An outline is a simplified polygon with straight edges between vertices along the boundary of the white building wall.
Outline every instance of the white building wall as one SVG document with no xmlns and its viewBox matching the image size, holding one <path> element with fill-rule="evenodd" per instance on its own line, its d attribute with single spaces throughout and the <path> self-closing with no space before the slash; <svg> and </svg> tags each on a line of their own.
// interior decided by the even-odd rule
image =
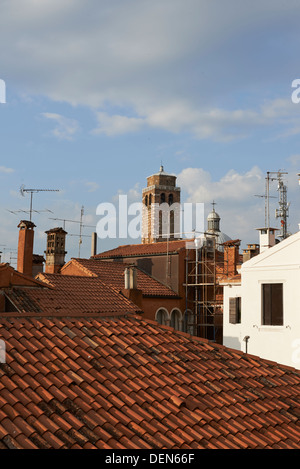
<svg viewBox="0 0 300 469">
<path fill-rule="evenodd" d="M 250 270 L 243 272 L 242 283 L 242 320 L 241 333 L 250 337 L 248 344 L 248 352 L 252 354 L 284 364 L 300 368 L 300 348 L 297 358 L 297 342 L 300 338 L 300 272 L 299 268 L 275 268 L 270 267 L 263 270 Z M 262 325 L 262 294 L 261 292 L 263 283 L 283 283 L 283 326 Z"/>
<path fill-rule="evenodd" d="M 243 350 L 242 345 L 242 335 L 241 324 L 231 324 L 229 321 L 229 298 L 234 297 L 241 297 L 241 285 L 230 285 L 228 286 L 224 286 L 223 293 L 223 345 L 232 348 L 239 350 Z"/>
<path fill-rule="evenodd" d="M 224 345 L 245 351 L 244 337 L 249 336 L 247 348 L 248 353 L 283 364 L 300 369 L 300 232 L 296 234 L 243 264 L 241 271 L 241 287 L 224 286 L 224 337 L 223 341 Z M 262 326 L 262 283 L 283 283 L 283 326 Z M 242 296 L 241 319 L 241 325 L 229 324 L 229 297 L 235 294 Z"/>
</svg>

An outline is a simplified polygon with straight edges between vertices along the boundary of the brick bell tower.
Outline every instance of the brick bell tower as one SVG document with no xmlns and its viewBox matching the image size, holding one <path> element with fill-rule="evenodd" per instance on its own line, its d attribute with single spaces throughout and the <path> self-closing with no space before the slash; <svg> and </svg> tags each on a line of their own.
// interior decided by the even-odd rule
<svg viewBox="0 0 300 469">
<path fill-rule="evenodd" d="M 47 248 L 45 252 L 46 256 L 45 273 L 59 273 L 60 269 L 65 263 L 65 253 L 66 255 L 65 246 L 65 240 L 67 232 L 60 227 L 46 231 L 47 237 Z"/>
<path fill-rule="evenodd" d="M 169 239 L 173 240 L 180 239 L 180 188 L 176 186 L 176 176 L 165 173 L 162 165 L 159 172 L 148 177 L 147 180 L 147 187 L 142 192 L 142 243 L 146 244 L 156 242 L 165 241 Z"/>
</svg>

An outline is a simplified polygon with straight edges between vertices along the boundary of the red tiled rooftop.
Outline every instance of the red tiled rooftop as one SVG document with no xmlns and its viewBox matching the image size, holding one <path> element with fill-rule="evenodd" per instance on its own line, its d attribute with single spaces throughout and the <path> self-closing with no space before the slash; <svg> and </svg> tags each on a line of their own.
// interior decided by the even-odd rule
<svg viewBox="0 0 300 469">
<path fill-rule="evenodd" d="M 72 259 L 69 263 L 64 266 L 61 273 L 64 274 L 64 270 L 68 270 L 68 266 L 72 264 L 79 269 L 81 275 L 96 276 L 104 282 L 104 283 L 113 287 L 120 291 L 124 288 L 124 270 L 129 266 L 121 262 L 115 262 L 92 259 Z M 176 293 L 170 288 L 135 266 L 137 273 L 137 288 L 143 291 L 143 296 L 178 297 Z"/>
<path fill-rule="evenodd" d="M 116 248 L 98 254 L 92 257 L 94 258 L 115 258 L 119 257 L 142 256 L 159 254 L 174 253 L 185 248 L 187 242 L 192 241 L 189 239 L 183 239 L 185 240 L 180 240 L 157 242 L 145 244 L 138 244 L 122 245 Z"/>
<path fill-rule="evenodd" d="M 12 313 L 0 318 L 0 338 L 6 344 L 6 363 L 0 364 L 0 448 L 39 448 L 174 449 L 200 449 L 205 448 L 232 449 L 273 449 L 277 448 L 300 449 L 299 409 L 300 389 L 300 371 L 188 335 L 140 318 L 120 318 L 113 320 L 102 320 L 84 317 L 72 318 L 38 317 L 34 314 L 21 318 Z"/>
<path fill-rule="evenodd" d="M 136 314 L 140 309 L 111 286 L 105 284 L 97 277 L 75 276 L 71 276 L 56 274 L 40 274 L 38 278 L 44 282 L 44 288 L 28 288 L 16 287 L 5 290 L 5 295 L 20 313 L 33 312 L 46 315 L 64 315 L 68 314 L 73 316 L 79 314 L 101 314 L 104 316 L 109 316 L 129 314 Z"/>
</svg>

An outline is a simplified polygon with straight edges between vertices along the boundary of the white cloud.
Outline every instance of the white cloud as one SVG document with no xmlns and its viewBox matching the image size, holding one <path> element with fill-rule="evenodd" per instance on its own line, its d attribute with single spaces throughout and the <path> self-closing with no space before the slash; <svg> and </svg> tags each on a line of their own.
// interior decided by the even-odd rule
<svg viewBox="0 0 300 469">
<path fill-rule="evenodd" d="M 45 112 L 47 113 L 42 113 L 43 117 L 44 117 L 53 121 L 56 123 L 56 127 L 51 132 L 55 137 L 61 140 L 72 140 L 74 136 L 79 130 L 79 126 L 78 122 L 74 119 L 67 118 L 59 114 L 55 113 L 51 113 Z"/>
<path fill-rule="evenodd" d="M 99 188 L 99 184 L 93 181 L 89 181 L 85 183 L 86 187 L 88 188 L 88 192 L 94 192 Z"/>
<path fill-rule="evenodd" d="M 210 203 L 214 200 L 226 203 L 230 201 L 234 201 L 238 203 L 242 203 L 250 200 L 248 199 L 259 192 L 264 191 L 264 176 L 259 168 L 256 166 L 250 170 L 242 174 L 232 169 L 227 172 L 219 181 L 213 181 L 210 173 L 200 168 L 185 168 L 177 177 L 177 183 L 188 195 L 188 202 L 199 202 Z"/>
<path fill-rule="evenodd" d="M 0 172 L 3 173 L 11 173 L 15 171 L 14 169 L 8 167 L 2 166 L 0 166 Z"/>
<path fill-rule="evenodd" d="M 124 116 L 122 115 L 116 115 L 110 116 L 106 113 L 102 112 L 98 112 L 96 113 L 98 124 L 98 128 L 94 129 L 93 133 L 101 133 L 105 134 L 109 136 L 115 135 L 119 135 L 131 132 L 135 132 L 141 129 L 144 124 L 145 123 L 143 119 Z"/>
<path fill-rule="evenodd" d="M 77 0 L 60 1 L 56 0 L 12 0 L 1 5 L 0 42 L 5 45 L 5 53 L 1 58 L 1 69 L 5 71 L 8 83 L 19 89 L 20 93 L 42 95 L 54 100 L 91 107 L 97 114 L 99 126 L 95 132 L 113 135 L 139 131 L 146 125 L 174 132 L 189 132 L 198 137 L 225 141 L 246 136 L 260 125 L 274 125 L 284 119 L 288 127 L 286 132 L 299 133 L 299 126 L 295 120 L 296 107 L 290 108 L 287 102 L 275 101 L 276 91 L 286 85 L 286 95 L 291 92 L 289 80 L 297 77 L 286 77 L 294 58 L 287 52 L 291 43 L 297 44 L 299 31 L 297 20 L 300 4 L 296 2 L 284 3 L 280 0 L 254 0 L 250 3 L 233 0 L 211 2 L 207 0 L 164 0 L 153 0 L 149 2 L 138 0 L 107 2 L 103 0 L 91 0 L 84 2 Z M 72 138 L 76 130 L 76 124 L 56 117 L 58 124 L 53 133 L 59 138 Z M 235 97 L 247 93 L 256 99 L 248 99 L 248 106 L 240 108 Z M 267 96 L 274 100 L 260 108 L 262 97 Z M 113 111 L 117 107 L 120 111 Z"/>
<path fill-rule="evenodd" d="M 211 202 L 216 202 L 215 209 L 221 217 L 221 230 L 233 238 L 241 239 L 243 248 L 249 243 L 258 243 L 258 235 L 256 229 L 264 226 L 266 221 L 265 199 L 266 179 L 266 174 L 263 174 L 259 167 L 255 166 L 242 173 L 232 169 L 218 179 L 215 179 L 213 174 L 200 168 L 187 168 L 177 175 L 177 184 L 181 187 L 182 196 L 186 196 L 186 201 L 194 203 L 204 203 L 206 215 L 212 210 Z M 289 211 L 288 224 L 288 230 L 292 233 L 298 231 L 298 224 L 300 219 L 299 200 L 299 187 L 297 173 L 294 168 L 288 168 L 292 171 L 282 170 L 282 179 L 287 188 L 287 201 L 291 203 Z M 280 229 L 280 219 L 275 217 L 275 208 L 279 208 L 279 198 L 276 175 L 272 173 L 269 188 L 270 223 L 276 228 Z M 299 155 L 294 155 L 288 159 L 292 164 L 300 161 Z"/>
<path fill-rule="evenodd" d="M 296 166 L 300 169 L 300 154 L 294 154 L 287 158 L 287 159 L 291 164 L 293 167 Z"/>
<path fill-rule="evenodd" d="M 181 188 L 183 194 L 187 194 L 186 202 L 199 203 L 204 203 L 206 214 L 212 209 L 211 203 L 214 201 L 217 204 L 215 208 L 221 218 L 221 229 L 232 238 L 240 238 L 244 243 L 251 242 L 257 242 L 255 229 L 264 224 L 264 199 L 258 199 L 255 195 L 263 194 L 265 189 L 265 178 L 260 169 L 256 166 L 243 173 L 240 173 L 232 169 L 218 180 L 214 180 L 211 173 L 200 168 L 187 168 L 177 175 L 177 183 Z"/>
<path fill-rule="evenodd" d="M 116 195 L 113 196 L 113 203 L 117 204 L 119 200 L 119 195 L 126 195 L 127 197 L 127 203 L 130 204 L 132 203 L 141 202 L 142 198 L 142 194 L 140 189 L 140 185 L 141 184 L 137 183 L 127 191 L 126 192 L 122 189 L 118 190 Z"/>
<path fill-rule="evenodd" d="M 193 104 L 183 100 L 174 99 L 165 105 L 147 106 L 143 108 L 144 116 L 128 117 L 124 115 L 113 115 L 103 112 L 96 112 L 98 126 L 92 133 L 102 133 L 110 136 L 136 132 L 147 127 L 163 129 L 173 133 L 187 132 L 199 139 L 208 139 L 225 142 L 248 137 L 253 131 L 263 128 L 267 129 L 277 125 L 281 125 L 281 132 L 273 138 L 282 138 L 300 133 L 300 121 L 298 108 L 288 99 L 279 99 L 264 101 L 261 107 L 257 109 L 243 109 L 205 108 L 196 108 Z"/>
</svg>

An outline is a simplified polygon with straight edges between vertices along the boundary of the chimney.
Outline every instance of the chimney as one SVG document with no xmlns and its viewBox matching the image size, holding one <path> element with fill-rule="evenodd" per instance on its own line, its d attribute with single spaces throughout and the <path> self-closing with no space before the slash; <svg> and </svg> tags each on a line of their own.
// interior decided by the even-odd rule
<svg viewBox="0 0 300 469">
<path fill-rule="evenodd" d="M 124 274 L 124 288 L 122 291 L 123 295 L 129 299 L 134 303 L 140 307 L 142 307 L 142 301 L 143 297 L 142 290 L 137 289 L 137 271 L 135 267 L 134 266 L 130 266 L 125 269 Z"/>
<path fill-rule="evenodd" d="M 260 253 L 261 253 L 268 249 L 276 244 L 275 235 L 276 228 L 260 228 L 258 229 L 259 233 L 259 237 Z"/>
<path fill-rule="evenodd" d="M 234 240 L 232 241 L 228 241 L 224 243 L 223 242 L 224 250 L 224 271 L 228 276 L 232 276 L 237 274 L 237 266 L 239 263 L 239 252 L 240 240 Z"/>
<path fill-rule="evenodd" d="M 46 256 L 46 260 L 45 273 L 59 273 L 60 269 L 65 263 L 65 253 L 66 255 L 65 246 L 65 239 L 67 232 L 60 227 L 46 231 L 47 237 L 47 248 L 45 252 Z"/>
<path fill-rule="evenodd" d="M 40 273 L 42 273 L 44 269 L 44 264 L 45 260 L 43 256 L 42 255 L 34 254 L 33 255 L 33 262 L 32 273 L 33 277 L 34 277 Z"/>
<path fill-rule="evenodd" d="M 19 232 L 18 250 L 17 263 L 17 271 L 32 276 L 33 255 L 34 233 L 34 227 L 35 227 L 34 223 L 30 221 L 23 220 L 18 224 Z"/>
<path fill-rule="evenodd" d="M 136 268 L 133 266 L 129 266 L 131 267 L 126 268 L 124 273 L 125 285 L 124 284 L 125 289 L 136 290 L 137 288 L 137 275 Z"/>
<path fill-rule="evenodd" d="M 259 244 L 248 244 L 246 249 L 243 250 L 243 262 L 245 262 L 249 260 L 259 254 Z"/>
<path fill-rule="evenodd" d="M 92 257 L 96 255 L 97 253 L 97 233 L 95 232 L 92 233 L 91 244 L 91 255 Z"/>
</svg>

